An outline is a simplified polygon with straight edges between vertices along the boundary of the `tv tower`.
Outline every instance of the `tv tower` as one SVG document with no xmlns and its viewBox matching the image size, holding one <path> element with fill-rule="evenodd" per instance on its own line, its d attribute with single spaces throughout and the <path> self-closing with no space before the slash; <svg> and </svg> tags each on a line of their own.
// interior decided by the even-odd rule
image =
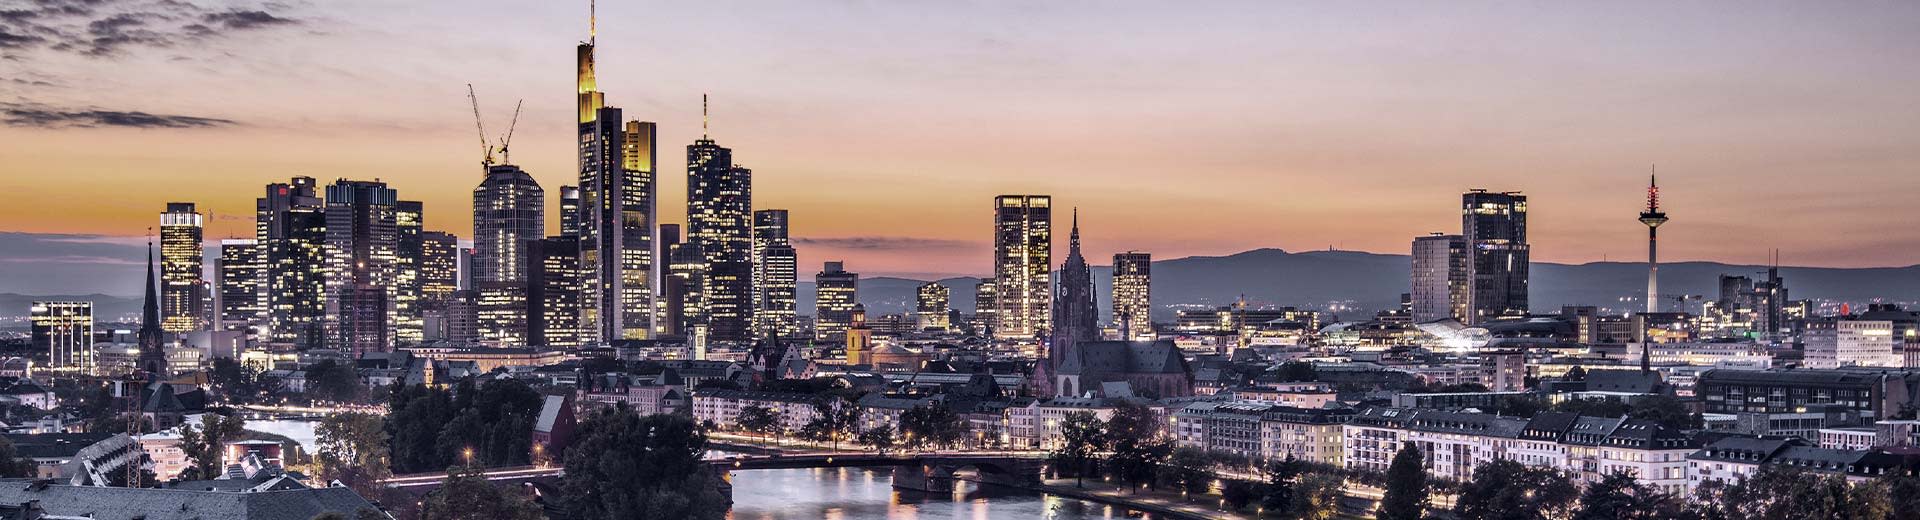
<svg viewBox="0 0 1920 520">
<path fill-rule="evenodd" d="M 1650 173 L 1650 182 L 1647 192 L 1647 207 L 1639 216 L 1639 221 L 1647 226 L 1649 230 L 1648 255 L 1649 272 L 1646 293 L 1647 313 L 1659 313 L 1657 246 L 1657 227 L 1668 221 L 1668 217 L 1659 209 L 1659 190 L 1657 186 L 1657 177 Z"/>
</svg>

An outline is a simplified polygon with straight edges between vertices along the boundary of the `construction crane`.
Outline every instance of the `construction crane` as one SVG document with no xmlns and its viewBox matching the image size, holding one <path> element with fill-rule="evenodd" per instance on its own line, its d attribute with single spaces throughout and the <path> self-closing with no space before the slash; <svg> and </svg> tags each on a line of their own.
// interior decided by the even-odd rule
<svg viewBox="0 0 1920 520">
<path fill-rule="evenodd" d="M 489 167 L 494 164 L 493 155 L 493 149 L 485 136 L 484 126 L 478 106 L 477 99 L 472 84 L 467 84 L 469 91 L 469 97 L 476 123 L 476 127 L 483 151 L 483 169 Z"/>
<path fill-rule="evenodd" d="M 518 100 L 516 104 L 515 112 L 510 122 L 509 128 L 502 138 L 498 147 L 501 163 L 506 164 L 511 164 L 509 152 L 509 147 L 514 130 L 517 125 L 517 119 L 521 112 L 521 108 L 524 100 Z"/>
</svg>

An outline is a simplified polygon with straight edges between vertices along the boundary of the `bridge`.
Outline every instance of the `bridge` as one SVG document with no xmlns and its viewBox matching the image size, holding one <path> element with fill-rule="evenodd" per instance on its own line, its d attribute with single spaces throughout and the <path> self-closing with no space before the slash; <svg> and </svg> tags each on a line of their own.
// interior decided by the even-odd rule
<svg viewBox="0 0 1920 520">
<path fill-rule="evenodd" d="M 970 470 L 974 473 L 973 480 L 985 483 L 1015 486 L 1039 485 L 1045 465 L 1045 454 L 1033 452 L 941 452 L 881 454 L 856 452 L 811 452 L 752 455 L 712 459 L 707 461 L 718 474 L 746 470 L 850 467 L 863 468 L 893 467 L 892 483 L 895 488 L 940 493 L 952 492 L 959 475 Z M 551 482 L 564 474 L 563 467 L 524 467 L 489 468 L 480 475 L 499 484 L 513 484 L 533 482 Z M 447 473 L 435 472 L 394 476 L 383 481 L 387 486 L 421 494 L 430 493 L 443 483 Z"/>
</svg>

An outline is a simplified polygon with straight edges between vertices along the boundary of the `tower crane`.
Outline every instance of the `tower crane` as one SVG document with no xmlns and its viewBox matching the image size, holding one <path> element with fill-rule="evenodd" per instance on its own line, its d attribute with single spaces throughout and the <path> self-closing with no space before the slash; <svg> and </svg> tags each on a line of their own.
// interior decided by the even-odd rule
<svg viewBox="0 0 1920 520">
<path fill-rule="evenodd" d="M 494 164 L 493 157 L 493 149 L 485 136 L 484 127 L 477 102 L 477 97 L 474 92 L 473 85 L 467 84 L 469 92 L 469 97 L 475 119 L 477 132 L 482 145 L 483 155 L 483 169 L 489 167 Z"/>
<path fill-rule="evenodd" d="M 498 149 L 500 155 L 500 159 L 503 164 L 511 164 L 509 152 L 509 147 L 514 130 L 517 125 L 517 119 L 521 112 L 521 108 L 524 100 L 520 100 L 516 102 L 516 107 L 508 129 L 501 140 Z"/>
</svg>

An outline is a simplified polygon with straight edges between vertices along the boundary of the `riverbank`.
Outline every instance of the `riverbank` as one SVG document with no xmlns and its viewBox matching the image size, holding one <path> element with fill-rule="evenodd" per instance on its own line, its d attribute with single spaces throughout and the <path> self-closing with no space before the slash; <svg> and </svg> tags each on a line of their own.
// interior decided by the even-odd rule
<svg viewBox="0 0 1920 520">
<path fill-rule="evenodd" d="M 1140 491 L 1131 493 L 1123 486 L 1113 485 L 1103 482 L 1086 482 L 1084 487 L 1077 486 L 1073 479 L 1053 479 L 1036 486 L 1024 486 L 1030 490 L 1065 497 L 1124 507 L 1153 514 L 1157 518 L 1165 518 L 1181 520 L 1208 520 L 1225 518 L 1242 519 L 1253 519 L 1248 515 L 1231 513 L 1196 502 L 1188 502 L 1178 494 L 1152 491 Z M 1217 503 L 1217 495 L 1207 495 L 1201 501 Z"/>
</svg>

